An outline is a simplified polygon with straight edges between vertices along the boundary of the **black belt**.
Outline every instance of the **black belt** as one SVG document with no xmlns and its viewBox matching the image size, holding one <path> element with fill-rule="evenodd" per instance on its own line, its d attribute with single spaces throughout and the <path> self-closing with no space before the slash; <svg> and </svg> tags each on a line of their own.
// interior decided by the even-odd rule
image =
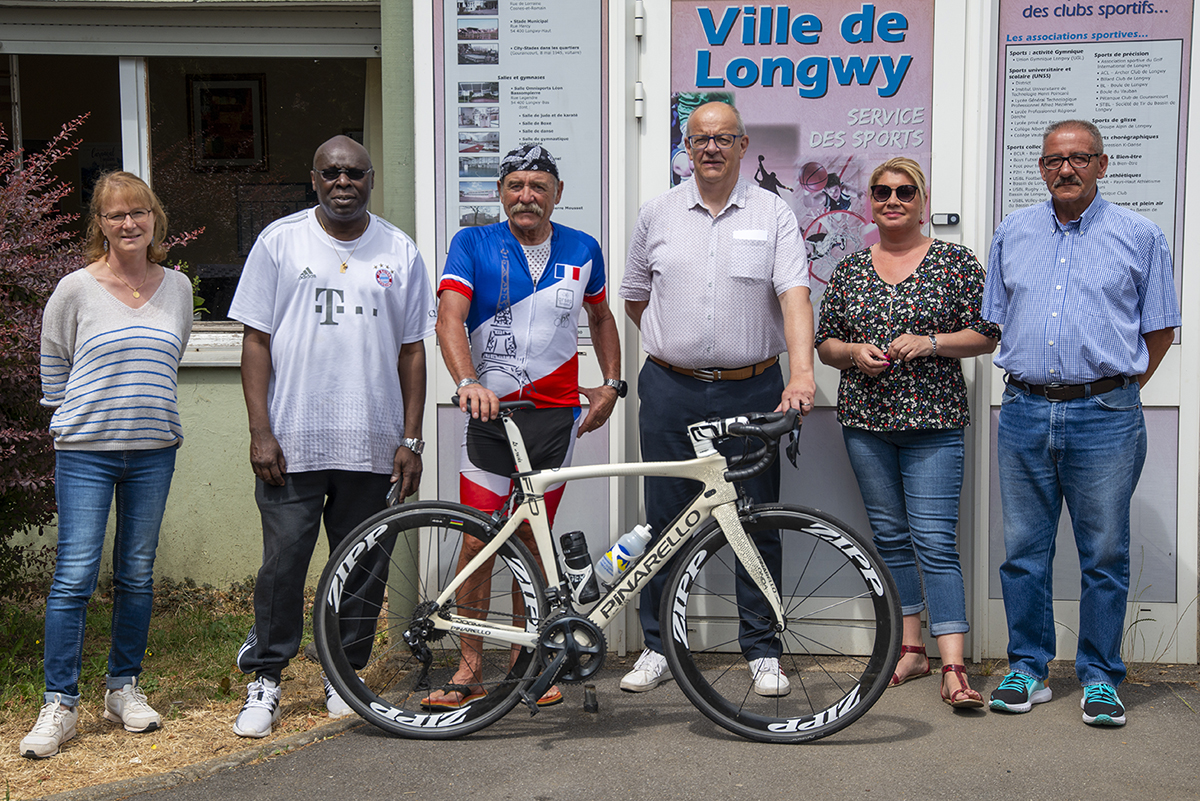
<svg viewBox="0 0 1200 801">
<path fill-rule="evenodd" d="M 1006 376 L 1005 380 L 1007 384 L 1035 395 L 1043 396 L 1052 401 L 1060 401 L 1077 399 L 1106 393 L 1112 390 L 1126 386 L 1136 379 L 1120 376 L 1102 379 L 1090 383 L 1080 384 L 1068 384 L 1054 383 L 1042 385 L 1028 384 L 1010 376 Z"/>
</svg>

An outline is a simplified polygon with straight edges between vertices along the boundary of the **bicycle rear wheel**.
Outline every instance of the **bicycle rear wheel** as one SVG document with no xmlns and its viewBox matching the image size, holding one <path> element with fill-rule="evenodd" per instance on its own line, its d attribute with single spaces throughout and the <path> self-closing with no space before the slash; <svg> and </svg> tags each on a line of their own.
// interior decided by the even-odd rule
<svg viewBox="0 0 1200 801">
<path fill-rule="evenodd" d="M 760 547 L 778 532 L 782 576 L 776 579 L 786 620 L 784 630 L 776 634 L 770 616 L 745 612 L 739 617 L 738 599 L 748 608 L 769 609 L 756 585 L 743 582 L 740 593 L 735 590 L 735 556 L 722 529 L 712 520 L 677 558 L 663 596 L 660 617 L 668 665 L 686 696 L 709 718 L 726 729 L 753 740 L 791 744 L 820 738 L 845 728 L 867 711 L 885 690 L 896 664 L 902 639 L 902 620 L 897 591 L 873 544 L 836 519 L 812 509 L 773 505 L 753 507 L 741 516 L 742 525 Z M 746 657 L 776 656 L 790 683 L 790 693 L 766 698 L 755 693 Z"/>
<path fill-rule="evenodd" d="M 334 551 L 321 576 L 314 613 L 314 636 L 320 660 L 330 681 L 347 704 L 367 721 L 391 733 L 416 739 L 448 739 L 482 729 L 510 711 L 519 701 L 519 683 L 538 674 L 539 665 L 534 652 L 481 636 L 465 638 L 431 626 L 432 602 L 456 574 L 465 537 L 489 543 L 498 531 L 492 520 L 473 509 L 453 503 L 424 502 L 385 510 L 363 522 Z M 530 551 L 514 537 L 501 546 L 489 570 L 469 577 L 448 605 L 447 611 L 479 619 L 481 632 L 491 624 L 517 626 L 534 632 L 545 617 L 544 581 Z M 450 685 L 465 653 L 478 664 L 470 699 L 457 709 L 427 704 L 431 692 Z M 470 604 L 461 601 L 473 594 Z"/>
</svg>

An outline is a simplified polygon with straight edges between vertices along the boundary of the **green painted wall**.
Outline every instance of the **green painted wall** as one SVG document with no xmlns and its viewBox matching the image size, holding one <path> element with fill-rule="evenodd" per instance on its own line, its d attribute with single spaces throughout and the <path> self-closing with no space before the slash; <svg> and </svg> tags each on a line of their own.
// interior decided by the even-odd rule
<svg viewBox="0 0 1200 801">
<path fill-rule="evenodd" d="M 261 524 L 254 498 L 254 477 L 249 464 L 249 439 L 238 368 L 234 367 L 215 368 L 185 367 L 180 370 L 179 405 L 185 439 L 177 457 L 176 469 L 161 530 L 155 568 L 156 578 L 186 579 L 221 586 L 256 575 L 261 559 Z M 113 521 L 111 514 L 101 570 L 101 582 L 111 575 Z M 315 585 L 329 552 L 322 543 L 317 549 L 309 573 L 309 583 Z M 51 525 L 41 538 L 32 531 L 24 540 L 38 545 L 55 543 L 56 529 Z"/>
<path fill-rule="evenodd" d="M 180 372 L 179 406 L 186 439 L 177 458 L 177 467 L 162 528 L 155 575 L 221 585 L 255 574 L 261 561 L 261 524 L 254 498 L 254 477 L 249 462 L 249 438 L 238 368 L 183 367 Z M 327 550 L 320 546 L 309 579 L 314 585 L 325 560 Z"/>
<path fill-rule="evenodd" d="M 386 168 L 383 216 L 415 239 L 416 222 L 414 185 L 416 180 L 414 134 L 415 130 L 413 40 L 413 0 L 381 0 L 380 4 L 383 157 Z M 425 80 L 431 80 L 431 70 L 423 70 Z"/>
</svg>

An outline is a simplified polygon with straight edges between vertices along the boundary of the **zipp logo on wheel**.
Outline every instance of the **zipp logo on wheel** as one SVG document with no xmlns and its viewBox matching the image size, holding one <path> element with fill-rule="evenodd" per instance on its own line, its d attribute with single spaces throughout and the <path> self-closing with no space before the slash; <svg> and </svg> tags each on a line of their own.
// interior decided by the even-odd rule
<svg viewBox="0 0 1200 801">
<path fill-rule="evenodd" d="M 372 531 L 361 541 L 354 546 L 339 565 L 332 579 L 332 584 L 328 593 L 326 602 L 335 612 L 339 612 L 343 586 L 351 571 L 356 565 L 362 554 L 373 548 L 378 544 L 379 538 L 388 531 L 388 525 L 381 525 Z"/>
</svg>

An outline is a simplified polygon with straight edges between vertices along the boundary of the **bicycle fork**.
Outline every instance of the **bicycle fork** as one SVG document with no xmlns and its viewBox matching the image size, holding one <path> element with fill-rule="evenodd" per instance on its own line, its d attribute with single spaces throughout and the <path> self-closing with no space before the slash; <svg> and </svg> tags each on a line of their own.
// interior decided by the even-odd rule
<svg viewBox="0 0 1200 801">
<path fill-rule="evenodd" d="M 778 589 L 758 549 L 745 531 L 739 516 L 736 503 L 727 503 L 714 508 L 711 513 L 723 530 L 729 543 L 737 558 L 753 582 L 758 586 L 771 609 L 775 619 L 774 629 L 777 633 L 781 632 L 787 627 Z"/>
</svg>

